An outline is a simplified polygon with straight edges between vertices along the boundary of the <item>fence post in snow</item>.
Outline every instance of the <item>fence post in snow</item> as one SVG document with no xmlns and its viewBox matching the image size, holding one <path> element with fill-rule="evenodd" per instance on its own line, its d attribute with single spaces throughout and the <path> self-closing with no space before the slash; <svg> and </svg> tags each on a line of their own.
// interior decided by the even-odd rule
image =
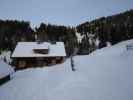
<svg viewBox="0 0 133 100">
<path fill-rule="evenodd" d="M 74 48 L 74 51 L 72 55 L 70 56 L 71 64 L 72 71 L 76 71 L 74 61 L 73 57 L 77 54 L 78 50 L 78 48 Z"/>
<path fill-rule="evenodd" d="M 77 70 L 75 68 L 73 57 L 73 56 L 70 57 L 71 61 L 71 65 L 72 71 L 73 71 Z"/>
</svg>

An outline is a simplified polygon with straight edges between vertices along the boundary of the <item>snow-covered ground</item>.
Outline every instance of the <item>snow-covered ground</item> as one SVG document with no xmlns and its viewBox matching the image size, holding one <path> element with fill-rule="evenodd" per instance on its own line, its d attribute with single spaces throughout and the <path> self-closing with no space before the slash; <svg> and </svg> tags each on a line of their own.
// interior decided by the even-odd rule
<svg viewBox="0 0 133 100">
<path fill-rule="evenodd" d="M 24 71 L 19 71 L 13 74 L 13 79 L 7 83 L 1 86 L 0 87 L 0 100 L 132 100 L 133 98 L 133 78 L 132 80 L 133 72 L 133 50 L 126 50 L 126 45 L 132 43 L 133 43 L 133 39 L 128 41 L 122 42 L 116 45 L 98 50 L 94 52 L 89 55 L 83 56 L 76 56 L 74 59 L 76 71 L 75 72 L 71 71 L 70 63 L 70 59 L 66 60 L 67 61 L 63 64 L 58 65 L 51 67 L 40 68 L 23 70 Z"/>
<path fill-rule="evenodd" d="M 1 79 L 9 75 L 14 73 L 14 69 L 9 65 L 4 62 L 5 61 L 0 60 L 0 79 Z"/>
</svg>

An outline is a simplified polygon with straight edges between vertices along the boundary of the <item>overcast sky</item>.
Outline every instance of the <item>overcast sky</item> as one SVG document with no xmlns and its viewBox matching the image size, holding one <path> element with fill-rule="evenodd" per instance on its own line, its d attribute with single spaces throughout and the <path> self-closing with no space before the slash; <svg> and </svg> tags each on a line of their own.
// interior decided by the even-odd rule
<svg viewBox="0 0 133 100">
<path fill-rule="evenodd" d="M 68 25 L 72 25 L 74 26 L 83 22 L 92 20 L 99 17 L 106 16 L 122 12 L 133 8 L 133 0 L 0 0 L 0 19 L 16 19 L 21 20 L 30 21 L 32 26 L 38 25 L 42 22 L 55 24 Z"/>
</svg>

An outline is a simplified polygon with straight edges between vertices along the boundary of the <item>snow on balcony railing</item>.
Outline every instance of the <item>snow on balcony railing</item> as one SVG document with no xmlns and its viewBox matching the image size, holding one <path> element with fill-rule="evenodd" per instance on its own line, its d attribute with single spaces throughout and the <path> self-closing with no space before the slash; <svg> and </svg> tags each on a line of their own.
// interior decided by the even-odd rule
<svg viewBox="0 0 133 100">
<path fill-rule="evenodd" d="M 127 46 L 126 44 L 126 49 L 129 50 L 133 50 L 133 44 L 128 44 Z"/>
</svg>

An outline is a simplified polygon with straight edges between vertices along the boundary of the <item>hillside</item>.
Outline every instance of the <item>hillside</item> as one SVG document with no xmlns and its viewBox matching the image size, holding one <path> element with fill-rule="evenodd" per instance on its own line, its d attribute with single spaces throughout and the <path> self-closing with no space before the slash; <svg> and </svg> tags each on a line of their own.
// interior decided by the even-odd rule
<svg viewBox="0 0 133 100">
<path fill-rule="evenodd" d="M 12 80 L 5 84 L 1 86 L 0 87 L 0 100 L 54 100 L 107 100 L 132 100 L 133 96 L 132 94 L 133 92 L 133 82 L 132 78 L 133 74 L 133 66 L 132 68 L 133 63 L 132 58 L 133 60 L 133 50 L 127 50 L 125 45 L 132 44 L 133 40 L 129 40 L 117 44 L 113 46 L 97 50 L 93 52 L 89 55 L 83 56 L 75 56 L 74 59 L 76 71 L 75 72 L 71 71 L 70 63 L 70 59 L 66 60 L 64 64 L 57 65 L 52 67 L 30 69 L 19 71 L 13 74 L 12 79 Z"/>
<path fill-rule="evenodd" d="M 80 53 L 84 53 L 84 48 L 86 49 L 86 53 L 88 49 L 88 51 L 92 51 L 98 47 L 95 44 L 96 41 L 99 40 L 99 43 L 98 48 L 102 48 L 106 46 L 108 41 L 109 42 L 113 45 L 117 43 L 125 40 L 132 39 L 133 37 L 133 10 L 131 10 L 117 14 L 105 17 L 102 17 L 92 21 L 83 23 L 81 24 L 76 27 L 79 34 L 83 36 L 83 37 L 82 41 L 80 45 Z"/>
</svg>

